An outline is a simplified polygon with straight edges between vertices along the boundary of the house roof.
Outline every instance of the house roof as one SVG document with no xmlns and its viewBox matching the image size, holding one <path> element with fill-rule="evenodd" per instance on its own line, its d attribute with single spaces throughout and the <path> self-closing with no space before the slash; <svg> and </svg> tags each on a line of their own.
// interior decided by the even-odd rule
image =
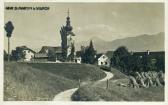
<svg viewBox="0 0 168 105">
<path fill-rule="evenodd" d="M 40 49 L 39 53 L 47 53 L 47 51 L 51 51 L 57 53 L 62 53 L 62 47 L 60 46 L 55 47 L 51 46 L 43 46 L 41 50 Z"/>
<path fill-rule="evenodd" d="M 149 52 L 149 56 L 154 56 L 152 57 L 160 56 L 164 56 L 165 54 L 165 52 L 163 51 L 159 51 L 155 52 Z M 143 56 L 148 55 L 148 52 L 133 52 L 133 55 L 136 56 Z"/>
<path fill-rule="evenodd" d="M 104 53 L 101 53 L 97 54 L 95 59 L 98 60 L 103 54 Z"/>
<path fill-rule="evenodd" d="M 30 52 L 36 53 L 36 52 L 26 46 L 20 46 L 15 48 L 21 50 L 19 51 L 27 50 L 32 51 Z"/>
<path fill-rule="evenodd" d="M 109 59 L 111 59 L 113 55 L 113 51 L 108 51 L 105 53 L 101 53 L 97 54 L 95 60 L 97 61 L 102 55 L 106 55 Z"/>
</svg>

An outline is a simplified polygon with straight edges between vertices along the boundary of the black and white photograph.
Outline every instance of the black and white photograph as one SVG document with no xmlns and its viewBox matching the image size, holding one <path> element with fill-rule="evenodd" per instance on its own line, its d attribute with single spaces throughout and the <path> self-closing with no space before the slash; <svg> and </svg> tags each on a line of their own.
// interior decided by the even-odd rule
<svg viewBox="0 0 168 105">
<path fill-rule="evenodd" d="M 51 101 L 86 102 L 165 102 L 165 18 L 165 2 L 79 2 L 4 2 L 4 11 L 3 38 L 4 42 L 3 51 L 3 101 Z"/>
</svg>

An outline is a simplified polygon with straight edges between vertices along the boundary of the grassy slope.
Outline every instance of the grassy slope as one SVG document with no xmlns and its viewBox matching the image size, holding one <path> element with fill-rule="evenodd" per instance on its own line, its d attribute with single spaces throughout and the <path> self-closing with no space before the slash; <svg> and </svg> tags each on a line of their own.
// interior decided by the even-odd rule
<svg viewBox="0 0 168 105">
<path fill-rule="evenodd" d="M 88 79 L 95 80 L 103 77 L 105 74 L 95 67 L 88 65 L 76 65 L 66 64 L 62 65 L 52 64 L 34 64 L 18 63 L 14 62 L 10 63 L 5 62 L 4 67 L 4 100 L 51 100 L 55 95 L 61 91 L 71 88 L 76 87 L 77 85 L 77 80 L 80 76 L 83 81 Z M 84 74 L 83 75 L 79 73 L 76 72 L 80 72 Z M 84 67 L 81 70 L 80 66 Z M 95 76 L 93 73 L 94 71 L 96 74 Z M 78 77 L 73 77 L 76 76 Z"/>
<path fill-rule="evenodd" d="M 163 101 L 164 99 L 164 88 L 162 87 L 158 87 L 144 88 L 136 89 L 129 87 L 118 86 L 117 84 L 120 83 L 127 83 L 128 81 L 127 77 L 126 75 L 124 79 L 123 77 L 124 73 L 123 75 L 121 72 L 114 71 L 115 69 L 111 71 L 115 74 L 113 75 L 118 75 L 115 78 L 117 77 L 119 79 L 115 79 L 116 80 L 118 81 L 114 82 L 113 83 L 114 79 L 112 79 L 111 79 L 109 83 L 109 87 L 107 91 L 106 88 L 106 82 L 103 82 L 99 84 L 89 85 L 82 87 L 73 95 L 72 99 L 75 100 L 80 101 L 78 100 L 87 101 L 96 101 L 100 100 L 113 101 Z"/>
<path fill-rule="evenodd" d="M 34 68 L 41 69 L 39 70 L 47 71 L 51 73 L 59 75 L 65 77 L 69 79 L 76 80 L 80 79 L 82 81 L 86 81 L 90 80 L 92 81 L 99 80 L 101 78 L 105 77 L 105 74 L 97 67 L 92 65 L 86 64 L 74 64 L 76 63 L 72 64 L 66 63 L 48 64 L 44 63 L 45 64 L 40 64 L 40 65 L 36 63 L 31 63 L 33 64 L 27 64 L 33 67 Z"/>
</svg>

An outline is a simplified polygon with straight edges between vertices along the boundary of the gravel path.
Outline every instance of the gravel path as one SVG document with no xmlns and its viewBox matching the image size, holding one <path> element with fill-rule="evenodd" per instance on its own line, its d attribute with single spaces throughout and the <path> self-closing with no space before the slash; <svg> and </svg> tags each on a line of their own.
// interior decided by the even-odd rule
<svg viewBox="0 0 168 105">
<path fill-rule="evenodd" d="M 53 101 L 72 101 L 71 98 L 71 97 L 73 94 L 78 88 L 73 88 L 71 89 L 66 90 L 62 92 L 61 92 L 54 97 Z M 103 71 L 106 73 L 106 77 L 100 80 L 96 81 L 96 83 L 102 82 L 103 81 L 107 81 L 105 80 L 109 79 L 113 77 L 113 74 L 110 72 Z"/>
</svg>

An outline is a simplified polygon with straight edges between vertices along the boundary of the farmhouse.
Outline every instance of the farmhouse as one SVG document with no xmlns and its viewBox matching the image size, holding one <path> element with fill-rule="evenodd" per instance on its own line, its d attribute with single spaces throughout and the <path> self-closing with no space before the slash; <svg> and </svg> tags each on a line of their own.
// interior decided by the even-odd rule
<svg viewBox="0 0 168 105">
<path fill-rule="evenodd" d="M 43 46 L 39 52 L 39 54 L 38 52 L 35 56 L 35 59 L 37 59 L 41 61 L 49 61 L 60 62 L 62 59 L 62 48 L 60 46 L 54 47 L 56 46 Z"/>
<path fill-rule="evenodd" d="M 18 46 L 20 47 L 16 47 L 16 50 L 12 50 L 12 57 L 17 60 L 20 61 L 20 60 L 23 61 L 31 61 L 33 59 L 36 52 L 29 48 L 25 46 Z"/>
<path fill-rule="evenodd" d="M 45 53 L 36 53 L 34 57 L 34 61 L 41 62 L 47 62 L 48 60 L 48 55 Z"/>
<path fill-rule="evenodd" d="M 162 64 L 164 62 L 165 56 L 165 52 L 163 51 L 151 52 L 148 50 L 145 52 L 132 52 L 132 55 L 138 57 L 142 59 L 143 58 L 149 59 L 147 60 L 153 64 L 156 64 L 158 62 Z"/>
<path fill-rule="evenodd" d="M 96 56 L 95 63 L 100 66 L 108 66 L 109 68 L 110 64 L 110 59 L 111 59 L 113 55 L 113 51 L 107 51 L 106 53 L 98 54 Z"/>
</svg>

